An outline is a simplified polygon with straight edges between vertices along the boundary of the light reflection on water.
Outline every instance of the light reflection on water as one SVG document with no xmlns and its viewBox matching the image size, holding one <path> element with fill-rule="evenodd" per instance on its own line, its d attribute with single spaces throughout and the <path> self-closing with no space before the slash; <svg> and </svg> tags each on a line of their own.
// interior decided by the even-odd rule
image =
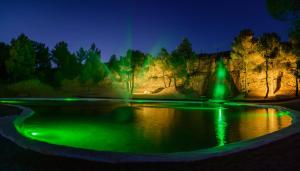
<svg viewBox="0 0 300 171">
<path fill-rule="evenodd" d="M 20 133 L 29 138 L 50 143 L 94 150 L 104 150 L 124 152 L 151 153 L 162 153 L 184 151 L 188 151 L 224 145 L 230 143 L 253 138 L 274 132 L 290 125 L 292 121 L 291 117 L 285 112 L 270 108 L 261 108 L 241 106 L 230 106 L 226 105 L 222 106 L 213 104 L 189 104 L 173 103 L 169 104 L 159 103 L 129 103 L 95 102 L 71 102 L 67 103 L 61 102 L 29 102 L 22 105 L 30 107 L 37 113 L 21 123 L 15 123 Z"/>
</svg>

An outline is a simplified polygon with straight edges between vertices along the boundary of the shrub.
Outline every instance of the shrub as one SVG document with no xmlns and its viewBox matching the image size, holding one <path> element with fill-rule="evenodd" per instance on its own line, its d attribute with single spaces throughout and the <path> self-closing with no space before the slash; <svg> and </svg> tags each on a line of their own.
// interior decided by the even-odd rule
<svg viewBox="0 0 300 171">
<path fill-rule="evenodd" d="M 54 96 L 55 94 L 55 93 L 54 89 L 50 86 L 41 82 L 41 81 L 34 79 L 30 80 L 28 80 L 19 82 L 11 85 L 7 87 L 8 94 L 11 96 L 26 96 L 24 97 L 32 96 L 36 97 L 37 96 Z"/>
</svg>

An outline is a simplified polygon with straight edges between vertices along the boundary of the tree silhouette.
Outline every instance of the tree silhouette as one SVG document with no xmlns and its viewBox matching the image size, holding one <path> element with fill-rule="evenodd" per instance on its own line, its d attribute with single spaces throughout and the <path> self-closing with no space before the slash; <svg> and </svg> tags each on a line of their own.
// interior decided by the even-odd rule
<svg viewBox="0 0 300 171">
<path fill-rule="evenodd" d="M 170 61 L 172 65 L 173 69 L 173 73 L 174 83 L 175 87 L 177 87 L 176 80 L 177 77 L 186 78 L 187 78 L 186 81 L 189 81 L 189 73 L 190 75 L 193 71 L 193 62 L 196 56 L 192 49 L 192 45 L 191 44 L 187 38 L 184 38 L 180 45 L 173 51 L 171 56 Z"/>
<path fill-rule="evenodd" d="M 32 41 L 26 36 L 22 33 L 18 38 L 11 41 L 10 58 L 5 61 L 8 74 L 10 74 L 11 77 L 13 82 L 29 79 L 33 77 L 34 76 L 35 68 L 35 60 L 36 58 L 34 49 Z"/>
<path fill-rule="evenodd" d="M 0 42 L 0 81 L 3 81 L 8 79 L 6 65 L 5 66 L 5 61 L 10 58 L 10 56 L 9 52 L 10 46 L 4 43 Z"/>
<path fill-rule="evenodd" d="M 71 54 L 69 50 L 68 51 L 68 47 L 67 43 L 63 42 L 58 42 L 60 43 L 57 43 L 52 51 L 52 58 L 54 63 L 56 64 L 58 75 L 60 75 L 64 78 L 69 79 L 74 79 L 79 73 L 79 66 L 80 66 L 76 59 L 75 55 Z"/>
<path fill-rule="evenodd" d="M 119 70 L 119 63 L 116 55 L 115 54 L 111 56 L 109 60 L 108 65 L 109 69 L 114 72 L 118 72 Z"/>
<path fill-rule="evenodd" d="M 51 60 L 50 56 L 49 49 L 45 44 L 37 42 L 33 42 L 33 45 L 35 53 L 36 59 L 35 64 L 35 68 L 36 74 L 38 78 L 39 79 L 45 82 L 50 82 L 49 79 L 50 76 L 51 78 L 51 69 L 52 71 L 51 64 Z"/>
<path fill-rule="evenodd" d="M 104 69 L 104 65 L 101 61 L 101 54 L 100 50 L 96 48 L 95 44 L 92 44 L 91 48 L 88 50 L 87 54 L 86 59 L 81 72 L 80 77 L 81 82 L 86 84 L 87 83 L 96 84 L 100 81 L 105 77 L 106 73 Z"/>
<path fill-rule="evenodd" d="M 88 52 L 86 50 L 81 47 L 76 53 L 76 58 L 78 63 L 81 65 L 84 63 L 87 58 L 87 54 Z"/>
</svg>

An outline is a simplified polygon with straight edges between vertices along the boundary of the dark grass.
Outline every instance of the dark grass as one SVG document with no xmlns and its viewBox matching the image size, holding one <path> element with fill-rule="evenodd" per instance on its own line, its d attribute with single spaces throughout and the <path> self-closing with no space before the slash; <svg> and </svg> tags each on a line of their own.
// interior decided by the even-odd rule
<svg viewBox="0 0 300 171">
<path fill-rule="evenodd" d="M 228 156 L 215 158 L 202 161 L 179 163 L 142 163 L 120 164 L 109 164 L 86 161 L 45 155 L 21 148 L 17 146 L 8 140 L 0 137 L 0 171 L 44 171 L 77 170 L 88 171 L 101 170 L 105 171 L 110 170 L 151 170 L 155 171 L 160 170 L 170 170 L 174 171 L 179 170 L 210 170 L 208 171 L 217 170 L 267 170 L 300 170 L 300 134 L 298 134 L 256 149 L 233 154 Z M 294 109 L 300 110 L 300 100 L 293 100 L 293 101 L 277 103 L 280 105 Z M 0 115 L 4 110 L 4 113 L 10 113 L 18 112 L 16 109 L 0 106 Z"/>
</svg>

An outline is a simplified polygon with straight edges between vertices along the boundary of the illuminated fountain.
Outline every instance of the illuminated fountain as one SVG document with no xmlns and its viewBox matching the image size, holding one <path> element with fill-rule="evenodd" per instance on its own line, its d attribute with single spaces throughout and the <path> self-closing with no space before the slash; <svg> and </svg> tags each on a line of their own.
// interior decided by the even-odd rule
<svg viewBox="0 0 300 171">
<path fill-rule="evenodd" d="M 217 59 L 216 63 L 216 67 L 214 76 L 213 87 L 212 98 L 209 100 L 212 102 L 219 103 L 223 103 L 228 95 L 230 90 L 228 85 L 231 83 L 228 83 L 228 72 L 223 60 L 222 56 L 221 58 Z"/>
</svg>

